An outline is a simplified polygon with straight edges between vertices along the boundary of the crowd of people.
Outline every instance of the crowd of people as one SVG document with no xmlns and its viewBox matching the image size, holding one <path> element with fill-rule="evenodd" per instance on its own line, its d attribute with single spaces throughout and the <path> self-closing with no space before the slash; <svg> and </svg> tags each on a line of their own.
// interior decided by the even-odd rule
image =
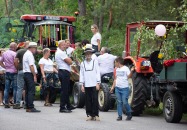
<svg viewBox="0 0 187 130">
<path fill-rule="evenodd" d="M 51 89 L 55 84 L 53 81 L 54 76 L 58 77 L 61 84 L 60 107 L 59 113 L 71 113 L 75 106 L 71 105 L 69 96 L 71 68 L 71 65 L 76 61 L 78 65 L 80 65 L 79 81 L 82 86 L 81 89 L 85 94 L 85 101 L 86 109 L 87 121 L 92 120 L 99 121 L 98 98 L 98 91 L 102 82 L 104 76 L 114 77 L 114 82 L 111 88 L 110 92 L 114 92 L 113 91 L 115 87 L 115 91 L 117 99 L 117 106 L 118 116 L 117 121 L 122 120 L 122 107 L 125 106 L 127 112 L 127 116 L 126 120 L 131 120 L 132 116 L 130 107 L 128 103 L 128 95 L 129 95 L 128 78 L 132 77 L 133 68 L 130 72 L 129 68 L 124 65 L 124 60 L 120 57 L 115 56 L 109 53 L 109 49 L 106 47 L 101 47 L 101 34 L 99 33 L 97 25 L 91 25 L 91 31 L 93 32 L 93 36 L 91 39 L 91 43 L 87 40 L 83 40 L 82 43 L 75 43 L 75 48 L 71 48 L 71 44 L 69 39 L 63 40 L 58 41 L 58 45 L 57 49 L 55 53 L 55 59 L 56 65 L 54 65 L 54 62 L 50 59 L 51 51 L 49 48 L 45 48 L 41 51 L 42 50 L 37 50 L 37 43 L 28 41 L 24 42 L 24 48 L 17 50 L 18 45 L 14 42 L 10 43 L 9 49 L 3 52 L 2 50 L 0 54 L 0 105 L 6 108 L 10 108 L 10 102 L 13 97 L 13 109 L 21 109 L 22 107 L 21 103 L 23 100 L 26 112 L 42 112 L 34 107 L 35 88 L 37 81 L 37 75 L 38 71 L 36 66 L 38 64 L 41 71 L 41 85 L 44 91 L 45 102 L 43 106 L 51 107 L 52 105 L 49 99 L 51 95 Z M 72 57 L 76 49 L 83 49 L 84 60 L 78 61 Z M 43 57 L 36 64 L 34 55 L 43 53 Z M 97 52 L 101 52 L 99 56 L 96 55 Z M 12 95 L 10 95 L 11 91 L 12 89 Z"/>
</svg>

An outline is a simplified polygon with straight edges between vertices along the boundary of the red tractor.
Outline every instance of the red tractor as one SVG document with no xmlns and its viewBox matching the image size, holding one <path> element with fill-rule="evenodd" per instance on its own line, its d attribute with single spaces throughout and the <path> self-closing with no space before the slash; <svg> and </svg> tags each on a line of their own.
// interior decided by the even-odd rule
<svg viewBox="0 0 187 130">
<path fill-rule="evenodd" d="M 135 71 L 131 79 L 129 79 L 129 83 L 131 92 L 129 96 L 129 102 L 131 106 L 133 115 L 141 115 L 146 105 L 150 107 L 157 107 L 163 101 L 163 111 L 165 118 L 167 122 L 171 122 L 173 123 L 180 122 L 183 113 L 187 112 L 187 61 L 186 56 L 182 58 L 177 59 L 173 59 L 167 62 L 172 65 L 163 65 L 163 62 L 160 61 L 158 57 L 162 47 L 162 43 L 155 45 L 153 43 L 149 43 L 146 45 L 141 43 L 141 39 L 139 38 L 136 43 L 136 46 L 132 46 L 133 37 L 137 32 L 137 30 L 144 26 L 150 29 L 155 29 L 156 26 L 160 24 L 164 25 L 168 30 L 177 26 L 180 27 L 184 25 L 184 22 L 176 21 L 149 21 L 145 22 L 139 22 L 127 24 L 126 29 L 126 41 L 125 48 L 123 54 L 124 60 L 126 65 L 130 68 L 135 65 Z M 186 55 L 186 50 L 182 47 L 177 47 L 179 51 Z M 186 30 L 182 35 L 185 40 L 183 41 L 187 41 Z M 149 53 L 145 53 L 146 50 Z"/>
</svg>

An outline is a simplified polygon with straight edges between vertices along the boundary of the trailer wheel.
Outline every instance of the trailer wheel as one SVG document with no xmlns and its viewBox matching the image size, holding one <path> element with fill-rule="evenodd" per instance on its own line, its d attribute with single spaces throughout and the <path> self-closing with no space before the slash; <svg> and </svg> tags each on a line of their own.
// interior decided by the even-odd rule
<svg viewBox="0 0 187 130">
<path fill-rule="evenodd" d="M 110 108 L 110 95 L 109 88 L 108 84 L 105 83 L 101 83 L 100 85 L 100 89 L 98 93 L 98 97 L 99 109 L 100 111 L 104 111 L 107 112 Z"/>
<path fill-rule="evenodd" d="M 164 96 L 163 101 L 163 110 L 164 116 L 166 121 L 170 123 L 176 123 L 180 122 L 180 121 L 182 117 L 183 112 L 182 107 L 182 100 L 180 96 L 176 93 L 167 91 Z"/>
<path fill-rule="evenodd" d="M 81 90 L 81 84 L 80 84 L 77 82 L 76 82 L 73 87 L 73 98 L 74 106 L 78 108 L 83 108 L 85 104 L 85 95 Z"/>
<path fill-rule="evenodd" d="M 138 116 L 143 113 L 145 103 L 147 94 L 147 92 L 146 88 L 148 85 L 146 77 L 145 77 L 142 75 L 135 72 L 134 72 L 132 76 L 133 77 L 128 80 L 129 82 L 129 86 L 130 90 L 129 93 L 129 97 L 128 101 L 130 106 L 131 106 L 132 111 L 132 115 L 137 116 Z M 123 113 L 126 114 L 126 111 L 124 107 L 123 109 Z"/>
</svg>

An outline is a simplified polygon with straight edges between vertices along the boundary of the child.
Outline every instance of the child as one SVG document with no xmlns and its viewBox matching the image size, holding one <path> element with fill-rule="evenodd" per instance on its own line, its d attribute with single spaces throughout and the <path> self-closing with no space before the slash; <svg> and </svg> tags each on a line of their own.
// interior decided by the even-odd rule
<svg viewBox="0 0 187 130">
<path fill-rule="evenodd" d="M 116 57 L 115 64 L 116 68 L 117 66 L 116 71 L 116 75 L 115 75 L 113 84 L 111 89 L 110 92 L 114 92 L 113 91 L 115 87 L 115 92 L 117 99 L 117 106 L 118 116 L 117 121 L 123 120 L 122 119 L 122 112 L 123 106 L 125 107 L 127 116 L 126 120 L 131 120 L 131 118 L 132 118 L 130 105 L 128 104 L 129 90 L 128 82 L 128 78 L 131 78 L 132 76 L 132 72 L 134 69 L 133 67 L 130 72 L 129 68 L 124 65 L 124 59 L 122 57 L 118 57 L 117 59 Z"/>
<path fill-rule="evenodd" d="M 81 87 L 82 92 L 85 92 L 86 110 L 87 117 L 86 121 L 93 120 L 100 121 L 99 117 L 98 104 L 98 97 L 97 90 L 99 90 L 100 81 L 101 81 L 100 77 L 100 73 L 98 63 L 96 59 L 90 58 L 92 57 L 93 49 L 89 48 L 86 48 L 84 52 L 85 56 L 85 60 L 81 63 L 80 70 L 80 78 L 79 80 L 81 84 L 82 82 L 82 89 Z"/>
</svg>

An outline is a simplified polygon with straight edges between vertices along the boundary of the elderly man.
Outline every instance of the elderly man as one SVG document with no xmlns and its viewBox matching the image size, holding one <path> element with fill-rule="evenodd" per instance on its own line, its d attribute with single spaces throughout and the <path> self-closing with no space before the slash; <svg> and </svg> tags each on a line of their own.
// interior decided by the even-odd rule
<svg viewBox="0 0 187 130">
<path fill-rule="evenodd" d="M 10 49 L 3 53 L 2 58 L 0 62 L 0 65 L 4 68 L 6 69 L 5 80 L 5 87 L 4 94 L 5 104 L 5 108 L 10 108 L 9 103 L 9 94 L 10 86 L 12 85 L 13 90 L 14 102 L 15 104 L 16 99 L 17 83 L 17 70 L 15 66 L 14 65 L 14 60 L 16 56 L 16 54 L 17 44 L 15 42 L 11 42 L 13 43 L 10 43 Z M 4 61 L 5 65 L 3 63 Z"/>
<path fill-rule="evenodd" d="M 18 71 L 17 80 L 17 88 L 16 101 L 16 105 L 12 108 L 16 109 L 20 109 L 21 108 L 20 103 L 22 99 L 22 95 L 24 86 L 25 84 L 24 80 L 23 67 L 23 56 L 27 50 L 29 43 L 29 41 L 25 41 L 27 42 L 24 42 L 24 48 L 17 51 L 17 53 L 14 61 L 15 63 L 15 65 Z"/>
<path fill-rule="evenodd" d="M 71 44 L 69 39 L 67 39 L 65 40 L 66 44 L 66 52 L 69 58 L 70 57 L 71 57 L 72 54 L 74 50 L 74 48 L 70 47 Z"/>
<path fill-rule="evenodd" d="M 65 40 L 60 40 L 59 43 L 57 51 L 55 55 L 55 59 L 59 70 L 58 73 L 59 79 L 61 83 L 61 91 L 60 104 L 60 108 L 59 112 L 64 113 L 68 113 L 72 112 L 71 110 L 73 109 L 71 105 L 70 106 L 69 95 L 70 78 L 70 65 L 72 64 L 72 60 L 68 57 L 65 51 L 66 47 L 66 43 Z"/>
<path fill-rule="evenodd" d="M 28 48 L 28 49 L 25 53 L 23 57 L 23 68 L 24 78 L 26 89 L 26 112 L 40 112 L 40 110 L 36 110 L 34 107 L 33 101 L 34 103 L 35 89 L 35 84 L 37 81 L 37 76 L 36 78 L 37 71 L 35 63 L 35 60 L 33 54 L 35 54 L 37 51 L 37 43 L 35 42 L 30 42 Z"/>
<path fill-rule="evenodd" d="M 105 75 L 111 77 L 113 76 L 114 66 L 114 62 L 117 57 L 113 55 L 108 53 L 108 48 L 106 47 L 102 47 L 101 52 L 100 50 L 101 55 L 98 57 L 98 61 L 100 69 L 101 79 L 103 82 L 103 78 Z"/>
</svg>

